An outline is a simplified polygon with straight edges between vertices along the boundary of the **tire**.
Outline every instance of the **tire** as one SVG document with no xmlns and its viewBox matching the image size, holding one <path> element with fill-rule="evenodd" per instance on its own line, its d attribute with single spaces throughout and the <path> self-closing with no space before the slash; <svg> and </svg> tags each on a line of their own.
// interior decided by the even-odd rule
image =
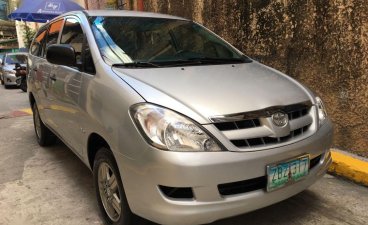
<svg viewBox="0 0 368 225">
<path fill-rule="evenodd" d="M 21 80 L 20 88 L 23 92 L 27 92 L 27 82 L 25 80 Z"/>
<path fill-rule="evenodd" d="M 4 86 L 5 89 L 9 89 L 10 87 L 10 86 L 6 84 L 5 80 L 3 80 Z"/>
<path fill-rule="evenodd" d="M 140 219 L 132 213 L 127 202 L 125 192 L 122 183 L 119 171 L 114 158 L 110 150 L 106 148 L 100 148 L 96 154 L 96 155 L 93 167 L 93 175 L 96 194 L 97 199 L 99 208 L 105 225 L 135 225 L 140 224 L 136 222 Z M 118 203 L 120 200 L 120 204 Z"/>
<path fill-rule="evenodd" d="M 40 146 L 49 146 L 55 143 L 56 139 L 57 139 L 55 135 L 45 126 L 40 117 L 38 109 L 36 103 L 34 103 L 32 108 L 33 112 L 33 115 L 34 127 L 37 140 Z"/>
</svg>

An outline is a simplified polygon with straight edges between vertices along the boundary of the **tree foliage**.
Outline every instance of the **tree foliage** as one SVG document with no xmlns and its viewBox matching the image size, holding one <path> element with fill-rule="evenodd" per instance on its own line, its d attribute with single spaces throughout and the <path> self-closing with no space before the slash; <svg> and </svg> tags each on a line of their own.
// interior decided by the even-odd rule
<svg viewBox="0 0 368 225">
<path fill-rule="evenodd" d="M 35 34 L 35 30 L 34 30 L 30 27 L 28 26 L 26 22 L 25 21 L 22 27 L 23 27 L 23 35 L 24 43 L 26 48 L 29 49 L 32 42 L 33 38 Z"/>
</svg>

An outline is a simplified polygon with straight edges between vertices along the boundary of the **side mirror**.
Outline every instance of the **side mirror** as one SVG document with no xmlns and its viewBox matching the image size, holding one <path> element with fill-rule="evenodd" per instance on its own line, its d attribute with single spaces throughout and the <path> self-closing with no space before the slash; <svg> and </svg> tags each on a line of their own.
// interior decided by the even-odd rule
<svg viewBox="0 0 368 225">
<path fill-rule="evenodd" d="M 48 47 L 46 53 L 46 57 L 47 61 L 53 64 L 68 66 L 72 66 L 70 67 L 76 66 L 76 59 L 75 52 L 72 46 L 67 44 L 53 44 Z"/>
</svg>

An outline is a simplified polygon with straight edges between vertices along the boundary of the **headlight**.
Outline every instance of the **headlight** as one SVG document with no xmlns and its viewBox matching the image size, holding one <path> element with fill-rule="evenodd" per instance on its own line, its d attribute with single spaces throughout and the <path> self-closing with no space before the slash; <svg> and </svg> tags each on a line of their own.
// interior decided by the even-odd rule
<svg viewBox="0 0 368 225">
<path fill-rule="evenodd" d="M 316 99 L 316 104 L 318 112 L 319 124 L 320 127 L 324 122 L 327 117 L 327 113 L 325 109 L 324 105 L 322 101 L 319 97 L 314 98 Z"/>
<path fill-rule="evenodd" d="M 208 135 L 200 127 L 190 120 L 179 114 L 167 109 L 151 104 L 140 104 L 132 106 L 130 113 L 133 119 L 139 129 L 149 142 L 156 147 L 167 150 L 176 151 L 206 151 L 213 152 L 222 150 L 215 140 Z"/>
</svg>

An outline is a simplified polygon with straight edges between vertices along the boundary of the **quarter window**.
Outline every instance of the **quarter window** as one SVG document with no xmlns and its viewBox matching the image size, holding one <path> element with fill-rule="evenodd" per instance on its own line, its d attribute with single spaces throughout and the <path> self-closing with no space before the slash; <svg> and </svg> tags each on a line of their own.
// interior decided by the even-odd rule
<svg viewBox="0 0 368 225">
<path fill-rule="evenodd" d="M 95 68 L 90 50 L 89 46 L 84 34 L 81 26 L 78 20 L 74 18 L 67 18 L 62 32 L 60 44 L 68 44 L 72 46 L 75 52 L 77 65 L 80 65 L 79 69 L 84 71 L 88 73 L 95 74 Z"/>
<path fill-rule="evenodd" d="M 61 44 L 70 44 L 74 49 L 76 56 L 76 58 L 77 64 L 82 62 L 82 51 L 84 38 L 84 34 L 82 29 L 79 23 L 76 19 L 72 18 L 68 18 L 65 23 L 62 34 L 61 39 Z"/>
<path fill-rule="evenodd" d="M 43 51 L 46 38 L 46 35 L 47 31 L 45 30 L 43 31 L 41 31 L 34 40 L 31 46 L 31 54 L 37 56 L 41 56 L 43 55 Z"/>
<path fill-rule="evenodd" d="M 49 30 L 47 40 L 46 48 L 51 45 L 57 43 L 58 38 L 63 22 L 63 20 L 59 20 L 51 24 Z"/>
</svg>

